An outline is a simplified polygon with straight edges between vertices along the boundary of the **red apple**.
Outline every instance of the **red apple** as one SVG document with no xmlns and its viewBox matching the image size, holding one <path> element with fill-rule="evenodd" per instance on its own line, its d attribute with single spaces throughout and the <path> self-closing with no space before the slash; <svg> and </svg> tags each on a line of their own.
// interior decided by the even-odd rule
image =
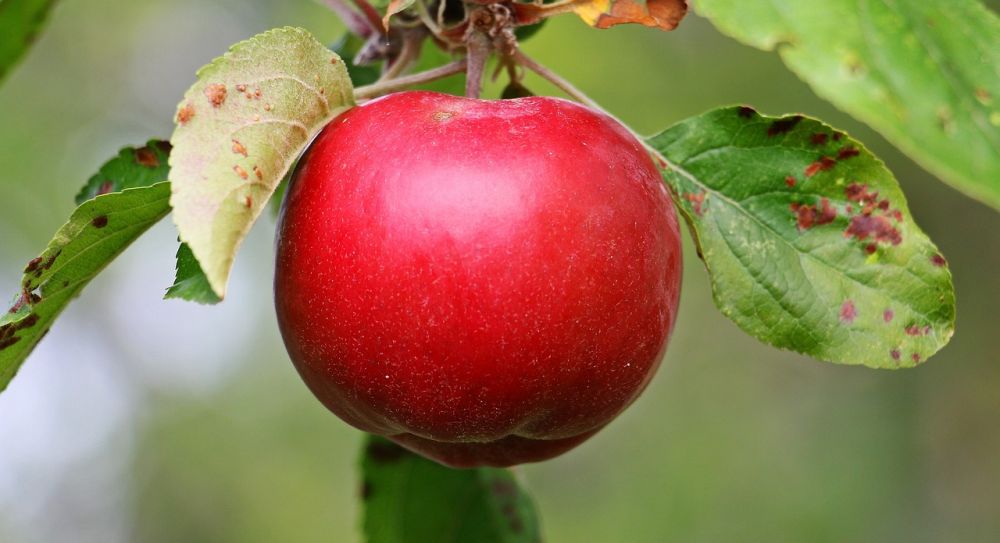
<svg viewBox="0 0 1000 543">
<path fill-rule="evenodd" d="M 676 215 L 658 172 L 642 145 L 615 120 L 566 100 L 538 97 L 490 102 L 425 92 L 405 92 L 374 100 L 342 114 L 325 128 L 299 163 L 284 204 L 276 245 L 275 301 L 279 326 L 292 361 L 311 390 L 331 410 L 354 427 L 386 437 L 450 467 L 505 466 L 551 458 L 577 446 L 621 413 L 644 389 L 658 366 L 675 319 L 681 278 L 681 255 Z"/>
</svg>

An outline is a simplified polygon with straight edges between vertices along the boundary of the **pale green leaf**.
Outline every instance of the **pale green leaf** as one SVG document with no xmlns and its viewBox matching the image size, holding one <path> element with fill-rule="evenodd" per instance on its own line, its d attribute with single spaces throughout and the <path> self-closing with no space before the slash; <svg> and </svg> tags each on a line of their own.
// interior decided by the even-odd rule
<svg viewBox="0 0 1000 543">
<path fill-rule="evenodd" d="M 341 59 L 303 29 L 283 28 L 266 32 L 232 46 L 229 52 L 198 71 L 198 80 L 187 92 L 176 113 L 178 124 L 172 137 L 171 171 L 173 216 L 182 240 L 189 245 L 217 296 L 224 297 L 226 283 L 237 249 L 284 175 L 315 134 L 335 116 L 353 105 L 353 91 L 348 74 Z"/>
<path fill-rule="evenodd" d="M 976 0 L 925 1 L 919 0 L 826 0 L 819 2 L 796 0 L 773 0 L 766 2 L 748 2 L 744 0 L 696 0 L 697 11 L 711 20 L 721 31 L 760 49 L 777 50 L 787 65 L 819 95 L 875 128 L 922 166 L 965 193 L 1000 209 L 1000 17 Z"/>
<path fill-rule="evenodd" d="M 927 359 L 947 343 L 954 332 L 955 300 L 948 264 L 935 246 L 916 225 L 896 181 L 883 163 L 852 138 L 818 121 L 799 116 L 765 117 L 746 107 L 718 109 L 675 125 L 647 141 L 658 153 L 663 174 L 693 232 L 711 278 L 714 298 L 722 312 L 748 333 L 769 344 L 807 354 L 821 360 L 880 368 L 911 367 Z"/>
</svg>

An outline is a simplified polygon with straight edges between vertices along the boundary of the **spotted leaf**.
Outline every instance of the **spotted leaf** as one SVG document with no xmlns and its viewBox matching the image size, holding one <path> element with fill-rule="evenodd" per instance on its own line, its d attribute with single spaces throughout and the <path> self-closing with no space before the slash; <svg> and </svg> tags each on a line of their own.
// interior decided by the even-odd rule
<svg viewBox="0 0 1000 543">
<path fill-rule="evenodd" d="M 233 46 L 229 52 L 198 71 L 196 83 L 187 91 L 177 110 L 177 126 L 172 137 L 171 170 L 173 217 L 182 241 L 188 244 L 216 295 L 222 298 L 236 251 L 285 174 L 315 134 L 335 116 L 353 105 L 353 88 L 342 60 L 303 29 L 283 28 L 265 32 Z"/>
<path fill-rule="evenodd" d="M 0 392 L 7 386 L 26 358 L 46 333 L 67 304 L 105 267 L 132 242 L 169 212 L 169 183 L 165 182 L 165 168 L 135 161 L 136 154 L 154 148 L 162 152 L 166 142 L 151 142 L 144 147 L 124 149 L 119 155 L 101 168 L 101 182 L 97 187 L 104 186 L 108 172 L 112 172 L 116 189 L 86 198 L 72 214 L 68 222 L 59 229 L 44 251 L 26 264 L 18 292 L 13 298 L 11 306 L 0 318 Z M 86 194 L 92 179 L 80 194 Z"/>
<path fill-rule="evenodd" d="M 815 120 L 796 115 L 777 118 L 760 115 L 749 107 L 718 109 L 677 124 L 648 140 L 681 212 L 689 224 L 711 278 L 714 298 L 722 312 L 748 333 L 772 345 L 833 362 L 881 368 L 910 367 L 924 361 L 949 341 L 954 331 L 955 299 L 948 265 L 939 251 L 914 222 L 897 182 L 882 162 L 851 137 Z"/>
</svg>

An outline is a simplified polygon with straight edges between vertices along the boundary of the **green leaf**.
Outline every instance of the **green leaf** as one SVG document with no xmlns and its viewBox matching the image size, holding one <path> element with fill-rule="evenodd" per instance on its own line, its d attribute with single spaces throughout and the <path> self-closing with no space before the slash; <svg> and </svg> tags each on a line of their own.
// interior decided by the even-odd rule
<svg viewBox="0 0 1000 543">
<path fill-rule="evenodd" d="M 353 105 L 353 88 L 342 60 L 303 29 L 283 28 L 265 32 L 233 46 L 229 52 L 198 71 L 198 80 L 187 92 L 177 111 L 177 126 L 172 137 L 171 170 L 173 218 L 182 240 L 190 246 L 217 297 L 224 298 L 226 283 L 237 249 L 282 178 L 315 134 L 336 116 Z"/>
<path fill-rule="evenodd" d="M 167 299 L 181 299 L 207 305 L 218 304 L 221 300 L 212 289 L 196 258 L 187 244 L 181 243 L 178 248 L 176 256 L 176 273 L 175 280 L 172 286 L 168 288 L 163 298 Z"/>
<path fill-rule="evenodd" d="M 162 182 L 147 186 L 131 188 L 98 196 L 86 201 L 73 212 L 68 222 L 60 228 L 43 253 L 25 266 L 21 287 L 10 310 L 0 318 L 0 391 L 4 390 L 25 359 L 49 329 L 55 319 L 84 286 L 140 235 L 169 212 L 170 183 Z M 137 164 L 132 167 L 136 178 L 146 175 L 145 167 Z"/>
<path fill-rule="evenodd" d="M 363 527 L 367 543 L 421 543 L 431 541 L 438 543 L 535 543 L 541 541 L 538 518 L 531 500 L 520 487 L 509 470 L 490 468 L 456 470 L 448 468 L 419 456 L 381 437 L 369 436 L 362 461 Z"/>
<path fill-rule="evenodd" d="M 167 180 L 169 171 L 168 161 L 171 147 L 167 141 L 151 140 L 145 146 L 137 148 L 129 147 L 122 149 L 117 157 L 105 163 L 96 174 L 89 179 L 75 197 L 75 202 L 79 205 L 99 195 L 114 192 L 120 192 L 129 188 L 143 187 Z"/>
<path fill-rule="evenodd" d="M 796 115 L 778 118 L 761 116 L 748 106 L 718 109 L 677 124 L 647 141 L 661 156 L 659 162 L 681 212 L 689 223 L 711 277 L 714 299 L 722 312 L 748 333 L 769 344 L 833 362 L 881 368 L 911 367 L 931 356 L 948 342 L 954 331 L 955 301 L 951 277 L 944 257 L 914 222 L 897 182 L 883 164 L 858 142 L 818 121 Z"/>
<path fill-rule="evenodd" d="M 721 31 L 764 51 L 777 49 L 785 63 L 820 96 L 875 128 L 922 166 L 969 195 L 1000 210 L 1000 17 L 975 0 L 925 1 L 871 0 L 829 0 L 809 3 L 799 0 L 773 0 L 769 2 L 748 2 L 744 0 L 697 0 L 698 13 L 709 18 Z"/>
<path fill-rule="evenodd" d="M 55 0 L 0 0 L 0 81 L 20 59 L 32 44 L 46 21 L 49 11 L 55 5 Z"/>
</svg>

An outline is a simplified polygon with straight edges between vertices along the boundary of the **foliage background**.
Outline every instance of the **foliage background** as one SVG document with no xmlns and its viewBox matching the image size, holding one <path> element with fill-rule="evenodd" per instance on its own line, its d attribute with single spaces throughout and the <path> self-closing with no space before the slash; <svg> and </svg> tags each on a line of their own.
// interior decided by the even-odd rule
<svg viewBox="0 0 1000 543">
<path fill-rule="evenodd" d="M 659 374 L 643 397 L 625 415 L 580 448 L 556 460 L 518 469 L 539 503 L 548 542 L 776 541 L 996 541 L 1000 536 L 1000 338 L 996 331 L 1000 294 L 1000 215 L 950 189 L 897 152 L 877 134 L 820 100 L 773 55 L 742 47 L 693 15 L 673 34 L 628 26 L 598 32 L 565 15 L 525 44 L 526 51 L 570 79 L 643 134 L 723 103 L 749 103 L 766 113 L 805 112 L 851 132 L 885 160 L 904 187 L 915 218 L 947 256 L 955 276 L 959 313 L 956 337 L 944 351 L 916 370 L 888 372 L 823 364 L 761 345 L 731 324 L 712 306 L 706 273 L 688 245 L 680 321 Z M 283 351 L 270 304 L 272 223 L 264 219 L 238 257 L 227 302 L 212 308 L 159 299 L 172 279 L 175 231 L 166 221 L 134 245 L 73 303 L 0 400 L 0 542 L 229 541 L 356 541 L 356 457 L 361 436 L 324 410 L 302 385 Z M 237 0 L 148 2 L 66 0 L 58 6 L 38 43 L 0 89 L 0 288 L 14 293 L 23 264 L 38 252 L 70 213 L 77 187 L 120 147 L 171 134 L 173 109 L 199 67 L 239 40 L 276 25 L 302 25 L 331 43 L 342 28 L 322 6 L 309 0 L 278 2 Z M 529 88 L 546 93 L 546 87 L 529 78 Z"/>
</svg>

